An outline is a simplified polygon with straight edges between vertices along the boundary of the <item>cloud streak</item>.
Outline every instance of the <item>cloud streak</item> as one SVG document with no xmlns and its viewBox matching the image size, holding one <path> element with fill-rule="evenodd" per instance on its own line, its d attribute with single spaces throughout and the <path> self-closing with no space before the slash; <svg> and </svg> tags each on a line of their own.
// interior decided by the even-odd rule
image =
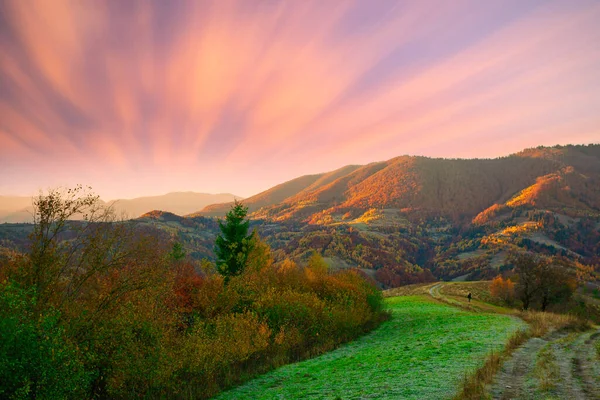
<svg viewBox="0 0 600 400">
<path fill-rule="evenodd" d="M 230 191 L 247 196 L 295 176 L 407 154 L 456 157 L 497 156 L 538 144 L 600 141 L 600 47 L 600 6 L 595 1 L 388 1 L 374 2 L 192 1 L 8 1 L 0 4 L 0 193 L 29 194 L 42 187 L 79 182 L 92 185 L 105 197 L 131 197 L 175 190 Z"/>
</svg>

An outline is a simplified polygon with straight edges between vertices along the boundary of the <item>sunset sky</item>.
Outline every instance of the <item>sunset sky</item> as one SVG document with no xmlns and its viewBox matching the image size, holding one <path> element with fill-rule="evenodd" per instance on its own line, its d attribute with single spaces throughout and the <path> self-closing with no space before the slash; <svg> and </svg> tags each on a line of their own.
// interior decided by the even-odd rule
<svg viewBox="0 0 600 400">
<path fill-rule="evenodd" d="M 309 1 L 303 0 L 178 1 L 0 0 L 0 195 L 31 195 L 44 188 L 78 184 L 90 185 L 105 199 L 161 194 L 171 191 L 230 192 L 246 197 L 300 175 L 328 171 L 349 164 L 362 164 L 406 154 L 439 157 L 496 157 L 539 145 L 600 142 L 600 2 L 595 0 L 536 1 L 524 0 Z"/>
</svg>

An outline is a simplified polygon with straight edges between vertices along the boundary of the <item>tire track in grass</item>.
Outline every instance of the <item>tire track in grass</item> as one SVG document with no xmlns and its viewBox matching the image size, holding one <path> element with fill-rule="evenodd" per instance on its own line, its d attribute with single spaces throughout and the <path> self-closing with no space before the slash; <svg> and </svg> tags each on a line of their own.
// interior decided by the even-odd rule
<svg viewBox="0 0 600 400">
<path fill-rule="evenodd" d="M 550 342 L 563 336 L 554 333 L 544 338 L 533 338 L 529 340 L 522 346 L 514 352 L 512 357 L 504 363 L 495 380 L 490 390 L 490 393 L 493 399 L 522 399 L 529 398 L 528 394 L 535 390 L 535 384 L 533 381 L 534 370 L 539 352 L 543 348 Z"/>
<path fill-rule="evenodd" d="M 600 330 L 593 332 L 582 333 L 580 343 L 575 346 L 575 357 L 573 363 L 574 372 L 580 380 L 583 392 L 587 398 L 594 399 L 600 399 L 600 356 L 596 349 L 596 345 L 600 340 Z"/>
<path fill-rule="evenodd" d="M 600 339 L 600 331 L 572 332 L 563 330 L 552 332 L 542 338 L 532 338 L 514 352 L 512 357 L 504 363 L 490 390 L 490 394 L 493 399 L 525 399 L 529 400 L 566 399 L 577 400 L 600 399 L 600 361 L 595 352 L 595 342 Z"/>
<path fill-rule="evenodd" d="M 558 377 L 552 379 L 552 385 L 544 385 L 542 378 L 538 377 L 536 390 L 534 392 L 535 398 L 551 398 L 579 400 L 584 400 L 587 398 L 582 388 L 575 366 L 577 360 L 574 356 L 573 348 L 579 345 L 582 339 L 582 333 L 569 333 L 565 332 L 558 338 L 556 338 L 548 344 L 548 348 L 552 351 L 555 356 L 555 366 L 558 370 Z"/>
</svg>

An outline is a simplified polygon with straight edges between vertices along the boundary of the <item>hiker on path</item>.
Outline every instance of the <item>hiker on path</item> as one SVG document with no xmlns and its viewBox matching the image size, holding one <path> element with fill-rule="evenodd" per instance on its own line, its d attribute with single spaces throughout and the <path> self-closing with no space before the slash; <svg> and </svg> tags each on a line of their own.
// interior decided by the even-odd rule
<svg viewBox="0 0 600 400">
<path fill-rule="evenodd" d="M 467 297 L 470 304 L 472 297 L 472 296 L 471 292 L 469 292 Z"/>
</svg>

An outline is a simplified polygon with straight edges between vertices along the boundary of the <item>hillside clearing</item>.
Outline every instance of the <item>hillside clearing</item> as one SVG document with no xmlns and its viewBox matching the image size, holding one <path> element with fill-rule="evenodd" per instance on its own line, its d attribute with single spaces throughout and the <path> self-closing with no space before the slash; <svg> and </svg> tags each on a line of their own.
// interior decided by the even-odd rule
<svg viewBox="0 0 600 400">
<path fill-rule="evenodd" d="M 460 260 L 466 260 L 476 258 L 484 255 L 485 254 L 485 250 L 479 249 L 477 250 L 460 253 L 457 255 L 457 259 Z"/>
<path fill-rule="evenodd" d="M 517 319 L 502 315 L 471 313 L 418 296 L 388 298 L 386 301 L 392 314 L 392 318 L 375 331 L 334 351 L 310 360 L 282 367 L 223 394 L 216 398 L 227 399 L 295 399 L 299 398 L 328 399 L 336 398 L 347 399 L 370 398 L 375 399 L 441 399 L 456 391 L 464 374 L 479 365 L 490 350 L 499 350 L 511 334 L 525 325 Z"/>
</svg>

